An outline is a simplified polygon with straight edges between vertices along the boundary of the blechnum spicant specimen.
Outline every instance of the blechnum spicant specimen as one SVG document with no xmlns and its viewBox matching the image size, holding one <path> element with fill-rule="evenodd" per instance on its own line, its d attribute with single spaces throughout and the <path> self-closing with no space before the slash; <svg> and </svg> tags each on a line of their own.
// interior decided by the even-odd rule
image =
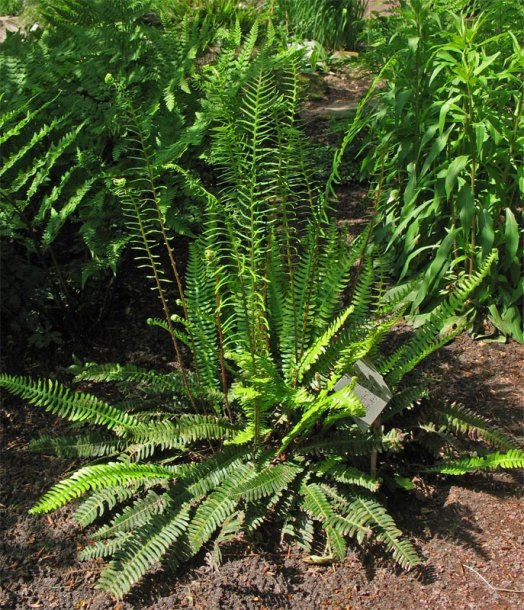
<svg viewBox="0 0 524 610">
<path fill-rule="evenodd" d="M 404 484 L 409 475 L 431 472 L 459 474 L 474 470 L 524 466 L 524 454 L 517 441 L 465 407 L 428 402 L 425 389 L 405 377 L 424 358 L 461 330 L 445 331 L 445 321 L 460 310 L 489 272 L 495 252 L 442 303 L 406 344 L 384 357 L 380 349 L 402 313 L 401 304 L 383 298 L 381 265 L 368 247 L 371 227 L 348 245 L 347 235 L 330 218 L 329 204 L 341 154 L 337 155 L 327 189 L 313 182 L 305 143 L 296 120 L 298 98 L 298 59 L 292 51 L 274 53 L 270 26 L 265 44 L 259 43 L 255 26 L 241 47 L 239 29 L 222 45 L 222 56 L 201 82 L 212 138 L 208 160 L 221 176 L 218 193 L 207 192 L 196 176 L 178 169 L 192 192 L 206 198 L 205 229 L 192 245 L 185 278 L 181 278 L 174 259 L 167 267 L 159 262 L 157 247 L 171 247 L 160 198 L 155 186 L 155 162 L 140 137 L 133 137 L 137 171 L 142 167 L 143 178 L 120 178 L 115 186 L 160 296 L 167 319 L 159 322 L 172 335 L 180 366 L 169 375 L 118 364 L 76 366 L 77 380 L 120 383 L 129 400 L 113 406 L 91 395 L 67 389 L 57 383 L 0 375 L 0 385 L 34 404 L 76 422 L 75 435 L 64 438 L 43 437 L 34 442 L 34 449 L 95 460 L 54 486 L 32 509 L 33 514 L 51 511 L 81 497 L 75 516 L 84 527 L 105 515 L 105 522 L 93 535 L 94 543 L 79 553 L 82 559 L 110 558 L 98 585 L 120 598 L 159 561 L 171 567 L 182 564 L 205 548 L 220 560 L 220 543 L 235 536 L 250 536 L 260 528 L 271 527 L 324 562 L 344 558 L 350 537 L 363 546 L 372 537 L 387 548 L 398 564 L 409 569 L 422 561 L 381 502 L 384 482 Z M 358 420 L 367 412 L 356 392 L 356 364 L 364 359 L 373 362 L 393 394 L 377 422 L 367 428 Z M 175 311 L 171 288 L 180 282 L 179 306 Z M 140 121 L 129 117 L 130 133 L 138 133 Z M 346 374 L 350 383 L 337 385 Z"/>
</svg>

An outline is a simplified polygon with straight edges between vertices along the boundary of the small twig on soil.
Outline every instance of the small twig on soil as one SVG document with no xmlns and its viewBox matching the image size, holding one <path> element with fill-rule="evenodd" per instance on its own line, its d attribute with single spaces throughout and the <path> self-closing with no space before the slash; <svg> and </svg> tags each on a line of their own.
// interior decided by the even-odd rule
<svg viewBox="0 0 524 610">
<path fill-rule="evenodd" d="M 466 568 L 474 573 L 486 583 L 490 589 L 500 592 L 506 592 L 524 594 L 524 590 L 517 590 L 513 589 L 501 588 L 493 586 L 490 582 L 475 569 L 465 564 L 462 564 L 463 567 Z"/>
</svg>

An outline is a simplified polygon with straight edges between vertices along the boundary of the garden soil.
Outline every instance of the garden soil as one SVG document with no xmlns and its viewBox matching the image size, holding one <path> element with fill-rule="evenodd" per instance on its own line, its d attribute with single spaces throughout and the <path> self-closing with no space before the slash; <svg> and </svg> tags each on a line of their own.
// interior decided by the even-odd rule
<svg viewBox="0 0 524 610">
<path fill-rule="evenodd" d="M 451 479 L 437 476 L 416 482 L 416 493 L 399 492 L 389 497 L 388 508 L 424 558 L 423 568 L 407 572 L 400 569 L 376 546 L 365 552 L 353 547 L 344 562 L 325 566 L 310 565 L 297 548 L 284 546 L 270 530 L 264 531 L 258 541 L 235 540 L 223 548 L 223 565 L 216 567 L 205 552 L 176 574 L 160 569 L 145 579 L 124 601 L 118 602 L 94 587 L 103 565 L 102 561 L 78 562 L 75 555 L 89 540 L 72 519 L 72 508 L 66 508 L 47 516 L 30 516 L 27 511 L 50 486 L 79 466 L 79 462 L 32 454 L 27 447 L 30 440 L 42 433 L 62 432 L 67 428 L 55 418 L 6 395 L 2 407 L 1 501 L 0 609 L 10 610 L 172 610 L 176 609 L 225 610 L 392 610 L 429 609 L 515 610 L 524 607 L 524 478 L 518 473 L 473 474 Z M 489 417 L 509 431 L 521 435 L 524 418 L 524 347 L 514 342 L 488 344 L 463 335 L 429 359 L 418 373 L 436 396 L 460 402 Z M 71 362 L 71 353 L 83 359 L 102 362 L 119 361 L 170 369 L 169 346 L 159 330 L 145 326 L 146 317 L 159 314 L 154 297 L 144 286 L 141 273 L 128 263 L 121 277 L 109 315 L 89 340 L 38 353 L 2 354 L 2 365 L 10 372 L 67 379 L 65 368 Z M 357 186 L 342 192 L 339 220 L 359 227 L 365 219 L 364 188 Z M 331 76 L 332 92 L 345 84 Z M 399 342 L 409 330 L 398 327 Z"/>
</svg>

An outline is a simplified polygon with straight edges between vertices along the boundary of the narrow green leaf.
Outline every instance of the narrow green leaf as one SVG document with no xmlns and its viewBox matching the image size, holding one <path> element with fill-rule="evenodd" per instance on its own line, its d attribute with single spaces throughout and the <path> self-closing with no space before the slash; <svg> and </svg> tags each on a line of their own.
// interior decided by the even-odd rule
<svg viewBox="0 0 524 610">
<path fill-rule="evenodd" d="M 454 159 L 450 164 L 446 172 L 445 179 L 445 188 L 446 196 L 449 198 L 458 178 L 459 174 L 464 170 L 470 161 L 470 157 L 467 155 L 460 155 Z"/>
</svg>

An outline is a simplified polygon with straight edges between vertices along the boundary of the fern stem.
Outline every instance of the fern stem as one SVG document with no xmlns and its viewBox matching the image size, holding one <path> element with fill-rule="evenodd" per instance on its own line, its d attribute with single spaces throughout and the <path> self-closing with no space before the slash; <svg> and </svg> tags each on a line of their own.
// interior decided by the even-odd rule
<svg viewBox="0 0 524 610">
<path fill-rule="evenodd" d="M 233 415 L 228 398 L 228 390 L 226 369 L 225 365 L 224 342 L 224 338 L 220 314 L 221 306 L 221 300 L 219 286 L 219 279 L 217 276 L 216 285 L 216 317 L 215 315 L 219 342 L 219 357 L 221 373 L 221 380 L 226 410 L 229 418 L 232 423 L 234 420 Z"/>
<path fill-rule="evenodd" d="M 134 125 L 136 133 L 138 136 L 141 150 L 145 164 L 149 185 L 156 214 L 164 245 L 167 252 L 171 267 L 177 287 L 185 319 L 189 320 L 187 303 L 180 274 L 176 262 L 173 249 L 170 243 L 160 207 L 155 177 L 151 160 L 147 148 L 143 132 L 137 117 L 134 107 L 128 99 L 127 103 Z M 189 325 L 187 330 L 194 353 L 196 348 L 193 334 Z M 198 367 L 195 363 L 195 373 L 198 381 L 199 377 Z M 171 323 L 168 319 L 167 322 L 171 329 Z M 192 404 L 194 405 L 193 399 Z"/>
<path fill-rule="evenodd" d="M 129 198 L 134 208 L 141 238 L 152 270 L 155 283 L 159 296 L 168 328 L 175 351 L 185 390 L 192 406 L 197 413 L 199 412 L 188 381 L 187 372 L 183 362 L 180 346 L 176 338 L 172 322 L 170 309 L 162 285 L 161 280 L 148 239 L 141 215 L 137 205 L 132 197 Z"/>
</svg>

